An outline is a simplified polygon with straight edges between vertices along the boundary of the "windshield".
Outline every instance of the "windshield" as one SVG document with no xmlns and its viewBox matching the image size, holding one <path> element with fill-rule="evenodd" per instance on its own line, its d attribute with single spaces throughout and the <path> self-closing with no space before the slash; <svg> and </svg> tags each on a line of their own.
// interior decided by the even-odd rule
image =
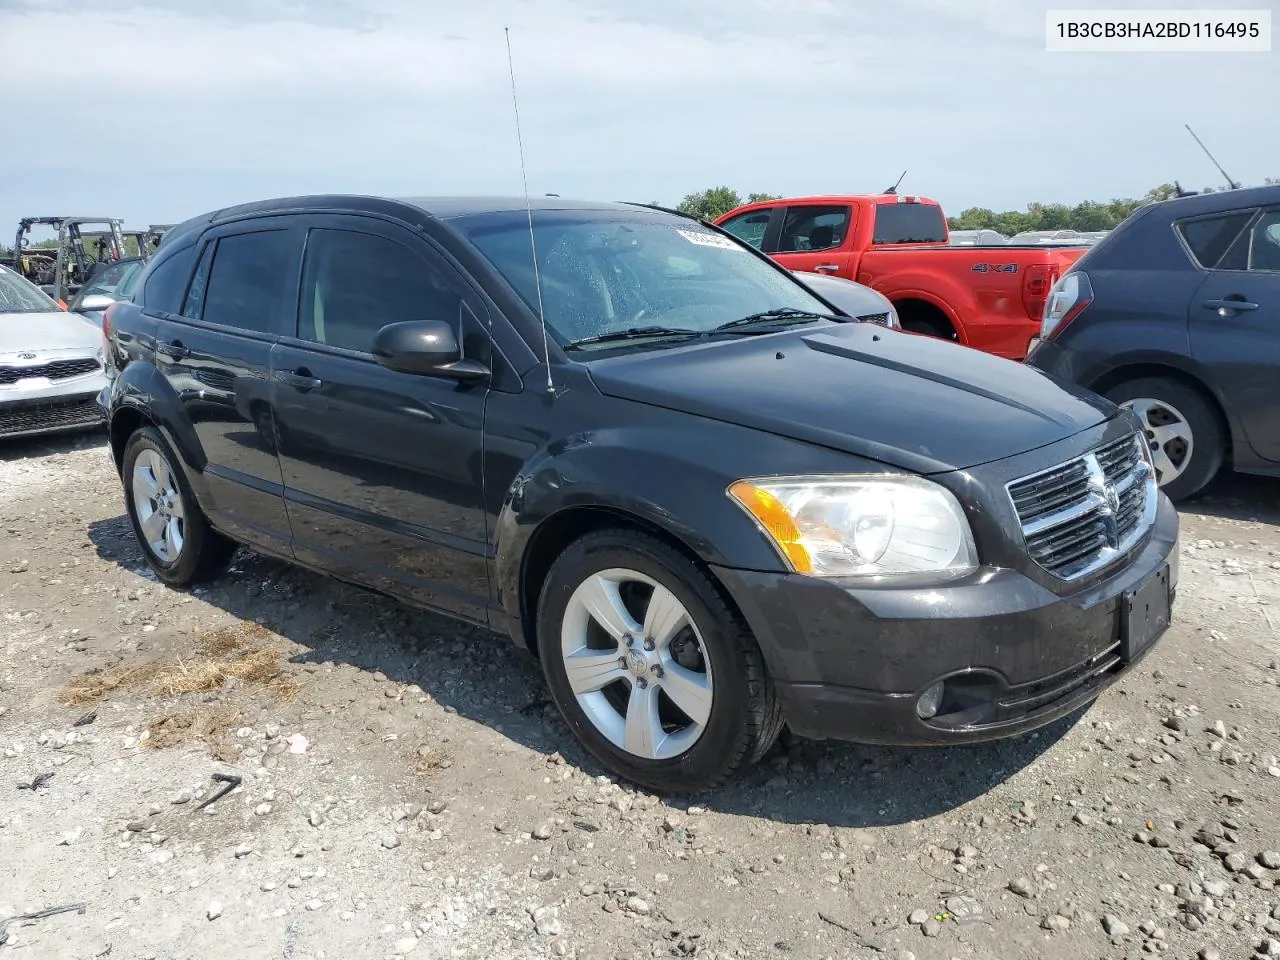
<svg viewBox="0 0 1280 960">
<path fill-rule="evenodd" d="M 38 288 L 24 278 L 0 266 L 0 314 L 55 312 L 59 309 L 55 303 Z"/>
<path fill-rule="evenodd" d="M 782 271 L 727 237 L 690 220 L 675 219 L 669 215 L 603 211 L 543 211 L 534 213 L 534 231 L 543 306 L 548 332 L 561 346 L 642 327 L 704 332 L 750 315 L 781 309 L 829 314 L 830 308 Z M 466 216 L 452 221 L 516 290 L 537 316 L 538 305 L 526 212 Z"/>
</svg>

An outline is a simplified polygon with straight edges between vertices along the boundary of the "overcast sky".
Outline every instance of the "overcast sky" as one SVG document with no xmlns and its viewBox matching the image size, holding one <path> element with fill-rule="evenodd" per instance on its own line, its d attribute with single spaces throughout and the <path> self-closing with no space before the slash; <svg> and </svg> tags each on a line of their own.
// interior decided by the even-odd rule
<svg viewBox="0 0 1280 960">
<path fill-rule="evenodd" d="M 902 191 L 933 195 L 955 214 L 965 207 L 1020 208 L 1032 200 L 1069 202 L 1138 195 L 1173 178 L 1195 189 L 1221 180 L 1182 126 L 1189 122 L 1234 178 L 1249 184 L 1280 173 L 1280 54 L 1046 54 L 1043 11 L 1072 5 L 1038 0 L 282 0 L 0 0 L 0 71 L 6 91 L 0 111 L 0 228 L 6 238 L 19 215 L 120 215 L 132 226 L 176 220 L 238 201 L 322 190 L 410 195 L 477 192 L 515 194 L 521 190 L 503 27 L 511 27 L 531 191 L 592 198 L 675 202 L 688 192 L 717 184 L 782 194 L 879 192 L 909 169 Z M 1194 8 L 1276 7 L 1276 0 L 1196 1 Z M 1125 7 L 1174 6 L 1130 0 Z"/>
</svg>

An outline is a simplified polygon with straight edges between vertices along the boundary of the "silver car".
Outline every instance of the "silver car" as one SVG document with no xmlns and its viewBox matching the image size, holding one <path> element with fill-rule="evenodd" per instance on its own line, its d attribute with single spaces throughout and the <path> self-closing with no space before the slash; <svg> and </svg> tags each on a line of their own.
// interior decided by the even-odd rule
<svg viewBox="0 0 1280 960">
<path fill-rule="evenodd" d="M 107 384 L 104 363 L 105 340 L 101 327 L 82 315 L 65 311 L 38 288 L 12 270 L 0 266 L 0 439 L 100 427 L 104 419 L 95 397 Z"/>
<path fill-rule="evenodd" d="M 868 286 L 840 277 L 804 271 L 792 271 L 794 276 L 815 293 L 839 309 L 842 313 L 862 321 L 875 323 L 893 329 L 902 329 L 896 309 L 887 297 Z"/>
</svg>

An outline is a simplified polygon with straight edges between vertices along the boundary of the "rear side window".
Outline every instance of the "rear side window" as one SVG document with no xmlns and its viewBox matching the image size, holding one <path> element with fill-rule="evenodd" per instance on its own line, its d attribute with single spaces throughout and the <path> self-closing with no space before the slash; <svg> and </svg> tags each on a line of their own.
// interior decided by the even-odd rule
<svg viewBox="0 0 1280 960">
<path fill-rule="evenodd" d="M 776 252 L 799 252 L 820 251 L 839 247 L 846 236 L 850 220 L 850 206 L 837 207 L 825 206 L 797 206 L 788 209 Z"/>
<path fill-rule="evenodd" d="M 1204 269 L 1244 269 L 1244 248 L 1232 247 L 1253 215 L 1253 210 L 1233 212 L 1181 222 L 1176 226 L 1197 265 Z M 1234 263 L 1225 261 L 1239 261 Z"/>
<path fill-rule="evenodd" d="M 146 277 L 140 299 L 142 306 L 146 309 L 169 314 L 178 314 L 191 273 L 196 253 L 194 245 L 176 250 L 170 255 L 153 265 Z"/>
<path fill-rule="evenodd" d="M 292 232 L 282 229 L 224 236 L 218 239 L 204 293 L 201 317 L 204 321 L 261 333 L 273 332 L 282 306 L 292 253 Z"/>
<path fill-rule="evenodd" d="M 877 245 L 934 242 L 945 242 L 948 238 L 947 225 L 941 208 L 936 205 L 906 202 L 876 203 L 873 243 Z"/>
<path fill-rule="evenodd" d="M 763 243 L 772 210 L 766 209 L 743 214 L 722 223 L 721 228 L 737 237 L 755 248 L 760 249 Z"/>
</svg>

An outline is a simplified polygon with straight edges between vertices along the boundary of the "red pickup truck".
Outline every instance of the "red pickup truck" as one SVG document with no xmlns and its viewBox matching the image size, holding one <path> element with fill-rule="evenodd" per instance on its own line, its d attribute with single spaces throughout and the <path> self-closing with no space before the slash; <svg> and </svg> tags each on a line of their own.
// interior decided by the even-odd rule
<svg viewBox="0 0 1280 960">
<path fill-rule="evenodd" d="M 1025 358 L 1031 338 L 1038 334 L 1047 295 L 1058 277 L 1088 248 L 1034 245 L 950 246 L 947 220 L 940 205 L 927 197 L 885 194 L 878 195 L 789 198 L 744 205 L 718 218 L 715 223 L 790 269 L 839 275 L 874 288 L 893 301 L 905 330 L 950 339 L 1015 361 Z"/>
</svg>

